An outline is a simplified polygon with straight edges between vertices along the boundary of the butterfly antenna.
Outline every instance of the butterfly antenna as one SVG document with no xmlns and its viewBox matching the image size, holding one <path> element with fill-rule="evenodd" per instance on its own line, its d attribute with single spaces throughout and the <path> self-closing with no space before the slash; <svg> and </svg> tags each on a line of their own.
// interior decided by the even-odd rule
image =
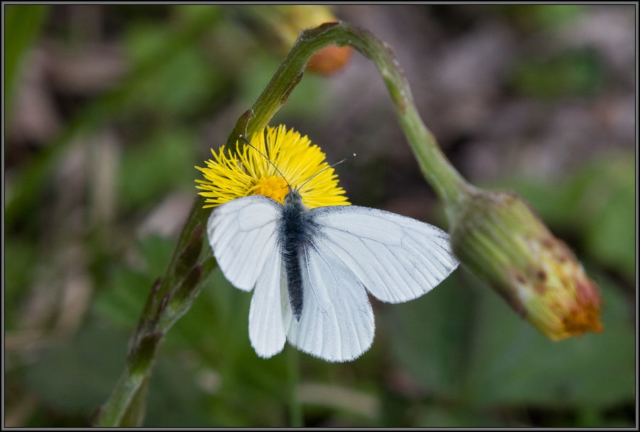
<svg viewBox="0 0 640 432">
<path fill-rule="evenodd" d="M 239 135 L 240 138 L 248 145 L 265 158 L 274 168 L 281 176 L 286 183 L 289 189 L 289 192 L 293 190 L 291 186 L 288 182 L 285 177 L 277 167 L 268 157 L 249 142 L 243 135 Z"/>
<path fill-rule="evenodd" d="M 355 152 L 351 157 L 348 157 L 337 162 L 330 166 L 326 167 L 315 174 L 308 179 L 298 187 L 298 190 L 302 189 L 303 186 L 311 180 L 323 172 L 340 164 L 346 161 L 352 157 L 356 156 Z"/>
</svg>

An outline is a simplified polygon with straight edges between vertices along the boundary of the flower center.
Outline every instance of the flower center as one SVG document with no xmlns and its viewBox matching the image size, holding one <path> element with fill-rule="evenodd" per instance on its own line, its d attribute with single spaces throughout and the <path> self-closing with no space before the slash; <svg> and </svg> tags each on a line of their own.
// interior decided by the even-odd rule
<svg viewBox="0 0 640 432">
<path fill-rule="evenodd" d="M 282 177 L 276 176 L 270 177 L 261 177 L 253 188 L 252 195 L 262 195 L 273 199 L 281 203 L 284 203 L 284 199 L 289 191 L 286 181 Z"/>
</svg>

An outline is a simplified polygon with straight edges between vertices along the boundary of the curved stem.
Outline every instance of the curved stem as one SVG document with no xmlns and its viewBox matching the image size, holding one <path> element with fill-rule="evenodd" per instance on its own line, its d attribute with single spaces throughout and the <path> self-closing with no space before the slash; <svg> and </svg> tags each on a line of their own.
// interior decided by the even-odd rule
<svg viewBox="0 0 640 432">
<path fill-rule="evenodd" d="M 283 61 L 267 86 L 254 105 L 254 115 L 249 121 L 247 131 L 249 136 L 265 127 L 271 118 L 286 101 L 290 94 L 301 78 L 306 64 L 315 52 L 329 45 L 351 46 L 373 61 L 380 72 L 392 99 L 399 122 L 415 155 L 424 176 L 444 202 L 449 216 L 455 212 L 455 210 L 474 190 L 450 164 L 439 148 L 434 137 L 423 123 L 415 105 L 409 85 L 390 47 L 365 30 L 343 22 L 323 24 L 319 27 L 301 32 L 297 42 Z"/>
</svg>

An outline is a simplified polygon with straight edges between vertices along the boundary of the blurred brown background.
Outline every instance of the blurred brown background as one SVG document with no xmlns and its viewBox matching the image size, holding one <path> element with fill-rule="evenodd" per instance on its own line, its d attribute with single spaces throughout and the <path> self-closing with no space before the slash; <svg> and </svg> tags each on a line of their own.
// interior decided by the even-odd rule
<svg viewBox="0 0 640 432">
<path fill-rule="evenodd" d="M 475 185 L 516 190 L 528 200 L 557 235 L 567 241 L 603 292 L 605 333 L 552 343 L 514 315 L 494 293 L 462 269 L 431 294 L 406 305 L 375 305 L 377 328 L 373 349 L 353 363 L 334 365 L 303 355 L 300 391 L 307 426 L 613 427 L 634 425 L 635 181 L 635 6 L 343 5 L 333 7 L 334 16 L 364 27 L 392 46 L 410 84 L 419 111 L 454 166 Z M 88 426 L 92 412 L 105 401 L 124 365 L 127 340 L 153 280 L 161 273 L 195 195 L 196 169 L 226 138 L 240 115 L 253 104 L 284 55 L 285 27 L 307 22 L 301 16 L 319 12 L 285 6 L 56 5 L 48 7 L 5 6 L 6 50 L 5 149 L 5 426 Z M 286 360 L 281 355 L 266 361 L 255 356 L 247 337 L 248 295 L 234 289 L 216 272 L 191 311 L 170 334 L 153 377 L 145 426 L 287 426 Z M 344 69 L 328 77 L 308 72 L 271 124 L 284 123 L 309 136 L 334 162 L 354 152 L 359 156 L 338 167 L 341 182 L 353 204 L 382 208 L 447 227 L 434 193 L 424 180 L 397 123 L 388 94 L 374 65 L 356 52 Z"/>
</svg>

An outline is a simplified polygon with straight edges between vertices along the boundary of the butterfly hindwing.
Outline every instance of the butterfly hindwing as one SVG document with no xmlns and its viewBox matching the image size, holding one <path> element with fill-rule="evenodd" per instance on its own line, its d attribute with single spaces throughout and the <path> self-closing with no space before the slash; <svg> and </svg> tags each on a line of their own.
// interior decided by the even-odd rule
<svg viewBox="0 0 640 432">
<path fill-rule="evenodd" d="M 460 264 L 451 252 L 447 233 L 434 226 L 406 217 L 385 211 L 355 206 L 339 206 L 334 207 L 323 207 L 310 210 L 310 215 L 314 223 L 319 227 L 318 242 L 335 255 L 375 297 L 382 301 L 390 303 L 399 303 L 414 299 L 428 292 L 448 276 Z"/>
<path fill-rule="evenodd" d="M 299 254 L 304 302 L 299 322 L 293 315 L 287 291 L 283 285 L 281 303 L 284 313 L 284 325 L 288 341 L 300 350 L 329 361 L 339 362 L 352 360 L 370 348 L 374 335 L 374 316 L 364 287 L 358 279 L 341 261 L 336 255 L 321 244 L 317 243 L 314 238 Z"/>
<path fill-rule="evenodd" d="M 282 205 L 269 198 L 256 195 L 233 200 L 221 205 L 213 211 L 208 221 L 207 230 L 209 240 L 219 266 L 227 279 L 236 287 L 249 292 L 255 285 L 263 270 L 266 260 L 274 254 L 280 254 L 277 245 L 277 230 L 278 222 L 282 212 Z"/>
<path fill-rule="evenodd" d="M 281 305 L 281 254 L 277 251 L 270 251 L 252 297 L 249 316 L 249 334 L 251 343 L 257 354 L 262 357 L 268 358 L 278 353 L 283 349 L 286 338 L 283 323 L 283 317 Z"/>
</svg>

